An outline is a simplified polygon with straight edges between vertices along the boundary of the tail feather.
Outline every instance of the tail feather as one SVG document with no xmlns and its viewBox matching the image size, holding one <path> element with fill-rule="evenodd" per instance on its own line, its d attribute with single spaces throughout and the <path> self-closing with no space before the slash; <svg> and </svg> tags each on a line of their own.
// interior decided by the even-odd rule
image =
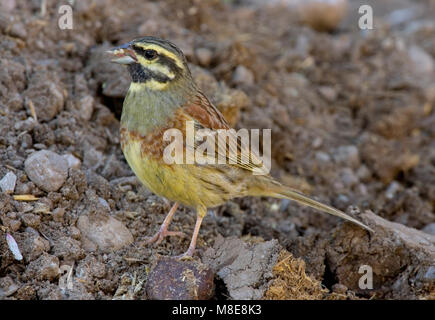
<svg viewBox="0 0 435 320">
<path fill-rule="evenodd" d="M 278 198 L 284 198 L 295 201 L 303 205 L 305 205 L 341 218 L 349 221 L 365 229 L 374 233 L 374 230 L 367 226 L 361 222 L 339 210 L 332 207 L 319 202 L 308 197 L 295 190 L 277 183 L 276 181 L 273 181 L 272 191 L 267 195 Z"/>
</svg>

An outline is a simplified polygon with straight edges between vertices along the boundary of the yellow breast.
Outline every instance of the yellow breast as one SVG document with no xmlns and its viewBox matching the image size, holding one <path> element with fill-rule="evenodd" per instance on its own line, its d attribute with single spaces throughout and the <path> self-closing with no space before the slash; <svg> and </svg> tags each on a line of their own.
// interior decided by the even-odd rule
<svg viewBox="0 0 435 320">
<path fill-rule="evenodd" d="M 177 201 L 187 206 L 194 207 L 201 205 L 208 207 L 214 207 L 220 205 L 228 200 L 229 194 L 226 189 L 216 182 L 221 181 L 210 168 L 187 164 L 176 164 L 168 165 L 161 160 L 144 152 L 142 140 L 129 134 L 124 132 L 122 139 L 122 148 L 126 159 L 132 170 L 143 184 L 154 193 L 173 201 Z"/>
</svg>

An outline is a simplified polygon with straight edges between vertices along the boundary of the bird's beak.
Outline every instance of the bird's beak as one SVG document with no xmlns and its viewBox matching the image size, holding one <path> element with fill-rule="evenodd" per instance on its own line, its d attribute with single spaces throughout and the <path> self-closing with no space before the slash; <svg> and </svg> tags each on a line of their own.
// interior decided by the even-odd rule
<svg viewBox="0 0 435 320">
<path fill-rule="evenodd" d="M 136 55 L 133 49 L 132 50 L 129 43 L 122 45 L 111 49 L 106 52 L 116 57 L 111 61 L 113 62 L 127 65 L 137 61 Z"/>
</svg>

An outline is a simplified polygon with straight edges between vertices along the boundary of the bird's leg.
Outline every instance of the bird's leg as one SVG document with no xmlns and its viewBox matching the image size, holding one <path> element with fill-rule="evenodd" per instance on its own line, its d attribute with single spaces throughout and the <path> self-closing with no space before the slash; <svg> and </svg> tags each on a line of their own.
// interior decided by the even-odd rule
<svg viewBox="0 0 435 320">
<path fill-rule="evenodd" d="M 146 243 L 149 244 L 155 242 L 158 244 L 167 236 L 185 236 L 185 232 L 168 231 L 168 228 L 171 221 L 177 209 L 179 203 L 177 202 L 176 201 L 165 218 L 158 232 L 153 235 L 153 236 L 146 240 Z"/>
<path fill-rule="evenodd" d="M 196 243 L 200 228 L 203 219 L 207 212 L 206 208 L 201 207 L 197 209 L 197 217 L 195 226 L 190 244 L 188 250 L 183 254 L 177 257 L 181 259 L 186 258 L 192 257 L 196 247 Z"/>
</svg>

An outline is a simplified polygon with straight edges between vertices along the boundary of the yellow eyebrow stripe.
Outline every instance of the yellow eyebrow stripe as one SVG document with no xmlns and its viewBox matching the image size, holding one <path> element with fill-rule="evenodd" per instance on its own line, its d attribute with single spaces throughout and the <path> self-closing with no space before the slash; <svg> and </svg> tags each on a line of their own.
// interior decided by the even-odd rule
<svg viewBox="0 0 435 320">
<path fill-rule="evenodd" d="M 162 54 L 174 60 L 174 61 L 179 68 L 184 69 L 183 63 L 180 60 L 175 54 L 170 51 L 165 49 L 160 46 L 153 44 L 147 44 L 139 43 L 135 43 L 134 46 L 136 46 L 140 47 L 145 50 L 150 49 L 155 50 L 158 54 Z"/>
</svg>

